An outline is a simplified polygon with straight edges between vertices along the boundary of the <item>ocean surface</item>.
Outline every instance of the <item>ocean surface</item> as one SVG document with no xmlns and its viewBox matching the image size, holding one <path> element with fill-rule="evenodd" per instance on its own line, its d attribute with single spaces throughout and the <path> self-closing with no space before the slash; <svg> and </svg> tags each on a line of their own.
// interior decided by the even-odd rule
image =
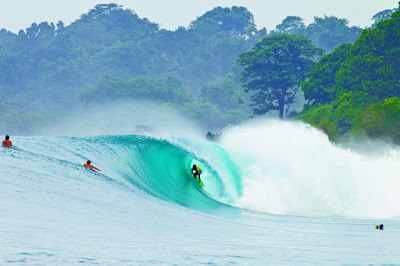
<svg viewBox="0 0 400 266">
<path fill-rule="evenodd" d="M 145 134 L 104 135 L 59 137 L 55 136 L 13 137 L 14 149 L 0 149 L 0 264 L 30 265 L 61 264 L 192 265 L 204 264 L 208 265 L 357 264 L 400 264 L 400 152 L 389 146 L 368 143 L 361 148 L 345 148 L 331 144 L 324 134 L 308 126 L 294 123 L 263 122 L 227 129 L 219 142 L 211 142 L 199 137 L 181 135 Z M 190 167 L 194 162 L 203 169 L 204 189 L 197 186 L 190 174 Z M 81 165 L 89 159 L 103 171 L 103 175 L 84 169 Z M 375 230 L 377 224 L 384 224 L 384 230 Z"/>
</svg>

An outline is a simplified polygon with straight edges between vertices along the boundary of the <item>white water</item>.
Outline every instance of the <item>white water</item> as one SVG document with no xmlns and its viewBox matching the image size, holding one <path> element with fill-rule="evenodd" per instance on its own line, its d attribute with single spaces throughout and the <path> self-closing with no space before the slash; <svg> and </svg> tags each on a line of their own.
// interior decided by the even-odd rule
<svg viewBox="0 0 400 266">
<path fill-rule="evenodd" d="M 376 154 L 380 147 L 376 147 L 376 151 L 370 150 L 369 154 L 361 154 L 331 144 L 325 134 L 311 127 L 300 123 L 295 123 L 272 121 L 260 121 L 249 125 L 231 129 L 226 132 L 222 141 L 222 145 L 238 164 L 243 182 L 243 195 L 239 201 L 238 206 L 251 210 L 280 214 L 307 215 L 335 215 L 351 217 L 400 217 L 400 155 L 397 149 L 393 148 L 382 154 L 378 158 Z"/>
</svg>

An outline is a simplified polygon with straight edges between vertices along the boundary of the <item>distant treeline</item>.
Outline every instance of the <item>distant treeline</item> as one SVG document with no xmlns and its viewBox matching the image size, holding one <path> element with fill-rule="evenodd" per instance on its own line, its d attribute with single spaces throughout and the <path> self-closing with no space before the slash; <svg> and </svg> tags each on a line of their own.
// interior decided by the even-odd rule
<svg viewBox="0 0 400 266">
<path fill-rule="evenodd" d="M 181 110 L 211 128 L 220 128 L 230 124 L 238 123 L 253 115 L 254 103 L 254 96 L 251 91 L 247 94 L 243 88 L 242 66 L 236 63 L 240 55 L 249 51 L 264 38 L 271 38 L 275 35 L 292 34 L 308 37 L 313 45 L 328 53 L 343 43 L 353 43 L 361 34 L 362 29 L 348 26 L 348 20 L 332 17 L 316 17 L 313 23 L 306 26 L 300 17 L 288 17 L 269 34 L 266 29 L 257 30 L 253 16 L 245 7 L 215 8 L 193 21 L 187 28 L 181 27 L 174 31 L 165 30 L 146 19 L 139 18 L 135 12 L 116 4 L 100 4 L 67 27 L 61 21 L 55 24 L 46 22 L 34 25 L 15 34 L 4 29 L 0 30 L 0 92 L 5 95 L 0 102 L 0 118 L 14 117 L 9 120 L 1 119 L 0 131 L 15 134 L 28 134 L 33 129 L 44 124 L 57 113 L 65 114 L 79 107 L 124 99 L 149 99 Z M 385 19 L 392 11 L 374 17 L 377 21 Z M 312 74 L 309 74 L 309 82 L 313 82 Z M 312 107 L 316 106 L 317 101 L 313 100 Z"/>
</svg>

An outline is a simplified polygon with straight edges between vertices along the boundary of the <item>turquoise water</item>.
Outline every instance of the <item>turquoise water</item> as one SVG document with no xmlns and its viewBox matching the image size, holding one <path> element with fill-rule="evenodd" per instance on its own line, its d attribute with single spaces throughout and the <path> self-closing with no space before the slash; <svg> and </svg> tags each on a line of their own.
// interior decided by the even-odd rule
<svg viewBox="0 0 400 266">
<path fill-rule="evenodd" d="M 14 150 L 0 150 L 0 264 L 128 264 L 137 265 L 160 264 L 188 265 L 195 264 L 225 265 L 230 264 L 254 265 L 277 264 L 400 264 L 399 180 L 397 175 L 400 163 L 397 151 L 393 149 L 378 156 L 367 156 L 334 146 L 319 132 L 302 125 L 288 124 L 268 124 L 229 129 L 219 144 L 188 137 L 153 137 L 137 135 L 78 137 L 13 137 Z M 198 188 L 190 174 L 190 166 L 195 162 L 203 169 L 204 188 Z M 81 166 L 89 158 L 105 175 L 92 173 Z M 374 230 L 375 224 L 385 224 L 385 230 Z"/>
</svg>

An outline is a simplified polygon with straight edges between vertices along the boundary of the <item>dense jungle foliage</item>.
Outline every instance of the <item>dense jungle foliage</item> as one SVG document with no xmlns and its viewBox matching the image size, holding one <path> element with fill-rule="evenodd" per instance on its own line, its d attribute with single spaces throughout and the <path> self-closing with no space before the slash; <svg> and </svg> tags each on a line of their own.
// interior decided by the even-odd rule
<svg viewBox="0 0 400 266">
<path fill-rule="evenodd" d="M 400 63 L 400 10 L 389 10 L 391 14 L 388 19 L 383 19 L 372 28 L 364 30 L 358 40 L 353 44 L 345 44 L 337 48 L 331 53 L 322 57 L 308 74 L 309 79 L 301 84 L 305 97 L 308 101 L 304 113 L 300 115 L 301 119 L 325 131 L 332 140 L 343 140 L 363 136 L 384 139 L 400 143 Z"/>
<path fill-rule="evenodd" d="M 374 63 L 362 58 L 367 55 L 356 49 L 366 38 L 372 43 L 372 39 L 366 33 L 375 34 L 373 29 L 365 31 L 355 45 L 342 43 L 353 43 L 361 34 L 361 28 L 348 26 L 347 20 L 334 17 L 316 17 L 311 25 L 305 25 L 300 17 L 288 17 L 269 34 L 265 28 L 258 30 L 252 14 L 244 7 L 221 8 L 217 7 L 194 20 L 187 28 L 181 27 L 173 31 L 162 29 L 156 24 L 117 4 L 102 4 L 96 6 L 71 24 L 41 22 L 15 34 L 4 29 L 0 29 L 0 91 L 4 97 L 0 100 L 0 131 L 4 134 L 31 134 L 35 129 L 45 127 L 51 120 L 91 106 L 124 100 L 151 100 L 178 110 L 193 118 L 206 128 L 216 130 L 231 124 L 237 124 L 256 114 L 257 102 L 254 92 L 243 87 L 243 66 L 239 62 L 240 55 L 250 52 L 259 44 L 275 36 L 297 35 L 296 39 L 311 39 L 313 49 L 333 53 L 325 55 L 318 63 L 319 54 L 312 54 L 305 67 L 292 76 L 294 82 L 289 82 L 286 76 L 280 77 L 277 82 L 285 83 L 291 98 L 284 104 L 286 115 L 280 117 L 289 117 L 290 105 L 300 97 L 300 82 L 305 81 L 302 86 L 307 104 L 303 118 L 318 127 L 318 121 L 312 118 L 305 119 L 315 108 L 340 100 L 338 92 L 363 92 L 378 85 L 377 80 L 367 80 L 360 88 L 359 81 L 351 80 L 356 70 L 367 71 L 356 66 L 357 62 L 371 67 L 382 62 L 373 57 Z M 395 10 L 387 10 L 375 15 L 376 30 L 380 29 L 385 21 Z M 391 97 L 393 93 L 380 94 L 375 92 L 374 96 L 382 100 Z M 380 77 L 391 75 L 389 69 L 381 69 Z M 295 62 L 286 62 L 293 67 Z M 311 69 L 306 80 L 305 75 Z M 357 97 L 350 93 L 350 97 Z"/>
</svg>

